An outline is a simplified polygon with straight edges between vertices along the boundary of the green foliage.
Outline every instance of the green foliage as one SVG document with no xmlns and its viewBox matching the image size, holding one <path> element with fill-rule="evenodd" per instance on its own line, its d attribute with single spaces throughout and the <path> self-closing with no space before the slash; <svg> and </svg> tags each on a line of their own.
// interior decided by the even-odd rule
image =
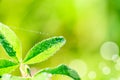
<svg viewBox="0 0 120 80">
<path fill-rule="evenodd" d="M 10 28 L 5 25 L 1 23 L 0 24 L 0 42 L 1 44 L 4 48 L 9 56 L 17 62 L 18 62 L 18 59 L 20 61 L 22 57 L 21 46 L 21 44 L 19 40 L 15 34 L 11 29 L 8 29 Z"/>
<path fill-rule="evenodd" d="M 50 75 L 58 74 L 63 75 L 65 75 L 70 77 L 74 79 L 75 80 L 80 80 L 80 79 L 77 73 L 73 70 L 69 68 L 65 65 L 61 65 L 55 68 L 51 69 L 45 69 L 40 71 L 32 77 L 31 74 L 31 72 L 29 66 L 26 64 L 32 64 L 44 61 L 45 60 L 52 56 L 57 51 L 65 44 L 66 40 L 65 41 L 64 37 L 60 36 L 53 37 L 48 39 L 46 39 L 38 43 L 34 46 L 30 50 L 27 55 L 23 61 L 20 60 L 22 60 L 21 53 L 21 42 L 20 44 L 19 40 L 13 31 L 7 27 L 7 26 L 0 23 L 0 43 L 5 50 L 9 56 L 10 57 L 12 58 L 12 61 L 7 60 L 3 59 L 0 59 L 0 75 L 2 76 L 1 80 L 45 80 L 50 78 L 49 74 Z M 19 65 L 20 67 L 20 68 L 22 75 L 26 78 L 16 76 L 6 75 L 6 73 L 9 73 L 16 69 Z"/>
<path fill-rule="evenodd" d="M 28 53 L 25 59 L 24 58 L 24 63 L 29 64 L 31 64 L 43 61 L 47 59 L 51 56 L 58 50 L 59 50 L 60 47 L 63 46 L 64 42 L 65 44 L 65 39 L 61 36 L 59 37 L 55 37 L 44 40 L 41 42 L 35 45 Z"/>
<path fill-rule="evenodd" d="M 0 59 L 0 75 L 4 74 L 5 73 L 9 73 L 16 69 L 18 66 L 19 65 L 15 63 L 8 60 L 2 59 Z"/>
<path fill-rule="evenodd" d="M 34 75 L 37 76 L 40 74 L 45 72 L 50 74 L 57 75 L 55 74 L 65 75 L 70 77 L 74 79 L 75 80 L 80 80 L 79 76 L 76 72 L 76 71 L 73 70 L 65 65 L 61 65 L 57 67 L 52 69 L 48 68 L 40 71 L 36 74 Z"/>
</svg>

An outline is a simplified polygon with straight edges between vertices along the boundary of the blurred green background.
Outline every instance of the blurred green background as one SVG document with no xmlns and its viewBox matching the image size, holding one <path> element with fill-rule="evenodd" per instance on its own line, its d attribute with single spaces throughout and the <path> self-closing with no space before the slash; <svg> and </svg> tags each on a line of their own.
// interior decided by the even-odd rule
<svg viewBox="0 0 120 80">
<path fill-rule="evenodd" d="M 61 50 L 57 52 L 57 54 L 50 58 L 48 60 L 38 64 L 30 65 L 33 71 L 33 73 L 39 69 L 49 67 L 54 67 L 60 64 L 66 64 L 77 71 L 83 80 L 120 80 L 120 60 L 119 56 L 120 38 L 120 0 L 0 0 L 0 22 L 1 22 L 7 25 L 17 34 L 21 41 L 23 50 L 23 58 L 24 58 L 28 50 L 36 43 L 44 39 L 54 36 L 63 36 L 65 37 L 67 41 L 65 45 Z M 71 80 L 70 78 L 62 76 L 54 76 L 52 80 Z M 2 57 L 6 57 L 2 48 L 0 48 L 0 56 Z M 16 69 L 18 70 L 12 73 L 15 75 L 20 75 L 20 73 L 18 69 Z"/>
</svg>

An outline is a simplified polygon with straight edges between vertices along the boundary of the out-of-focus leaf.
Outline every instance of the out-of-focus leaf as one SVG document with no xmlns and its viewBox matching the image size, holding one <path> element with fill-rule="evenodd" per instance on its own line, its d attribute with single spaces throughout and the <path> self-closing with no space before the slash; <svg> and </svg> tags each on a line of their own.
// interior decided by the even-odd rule
<svg viewBox="0 0 120 80">
<path fill-rule="evenodd" d="M 69 76 L 70 77 L 74 79 L 75 80 L 81 80 L 77 72 L 70 68 L 65 65 L 61 65 L 55 68 L 51 69 L 50 68 L 39 71 L 38 73 L 34 75 L 35 77 L 40 75 L 39 74 L 46 72 L 46 73 L 54 75 L 58 74 L 63 75 Z"/>
<path fill-rule="evenodd" d="M 0 75 L 2 75 L 6 73 L 9 73 L 15 70 L 18 66 L 19 65 L 15 63 L 8 60 L 2 59 L 0 59 Z"/>
<path fill-rule="evenodd" d="M 32 80 L 28 78 L 25 78 L 17 76 L 12 76 L 8 74 L 4 74 L 1 79 L 2 80 Z"/>
<path fill-rule="evenodd" d="M 21 45 L 19 40 L 13 31 L 7 26 L 1 23 L 0 24 L 0 43 L 3 47 L 10 57 L 11 57 L 15 60 L 18 61 L 19 60 L 20 61 L 22 57 L 21 49 Z"/>
<path fill-rule="evenodd" d="M 40 74 L 33 77 L 32 80 L 50 80 L 51 74 L 44 72 L 42 73 L 40 73 Z"/>
<path fill-rule="evenodd" d="M 25 78 L 17 76 L 12 76 L 10 80 L 32 80 L 28 78 Z"/>
<path fill-rule="evenodd" d="M 2 75 L 2 76 L 0 80 L 10 80 L 11 76 L 12 75 L 6 74 Z"/>
<path fill-rule="evenodd" d="M 52 56 L 52 55 L 64 45 L 65 41 L 65 39 L 61 36 L 57 37 L 54 37 L 44 40 L 41 42 L 40 42 L 33 47 L 28 53 L 24 60 L 24 63 L 29 64 L 37 63 L 45 60 Z"/>
<path fill-rule="evenodd" d="M 46 73 L 42 73 L 40 74 L 37 76 L 36 76 L 29 78 L 25 78 L 18 76 L 11 76 L 10 74 L 6 74 L 2 75 L 2 78 L 1 76 L 0 80 L 50 80 L 50 76 L 51 74 Z"/>
</svg>

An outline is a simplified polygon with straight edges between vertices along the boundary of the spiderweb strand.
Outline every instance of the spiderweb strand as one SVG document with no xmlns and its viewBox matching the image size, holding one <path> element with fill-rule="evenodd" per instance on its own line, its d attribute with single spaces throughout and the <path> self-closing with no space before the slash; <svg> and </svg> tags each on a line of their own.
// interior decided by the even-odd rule
<svg viewBox="0 0 120 80">
<path fill-rule="evenodd" d="M 37 34 L 42 35 L 52 36 L 53 34 L 52 33 L 44 32 L 36 31 L 28 29 L 21 28 L 15 27 L 12 26 L 11 28 L 22 31 L 33 33 Z"/>
</svg>

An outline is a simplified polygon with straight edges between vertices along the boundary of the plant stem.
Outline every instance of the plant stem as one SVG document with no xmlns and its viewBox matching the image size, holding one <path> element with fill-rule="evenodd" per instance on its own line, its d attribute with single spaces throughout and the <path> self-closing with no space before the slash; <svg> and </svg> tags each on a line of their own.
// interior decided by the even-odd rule
<svg viewBox="0 0 120 80">
<path fill-rule="evenodd" d="M 24 77 L 28 77 L 26 78 L 31 77 L 31 71 L 28 65 L 24 64 L 21 63 L 20 68 L 21 75 Z"/>
</svg>

